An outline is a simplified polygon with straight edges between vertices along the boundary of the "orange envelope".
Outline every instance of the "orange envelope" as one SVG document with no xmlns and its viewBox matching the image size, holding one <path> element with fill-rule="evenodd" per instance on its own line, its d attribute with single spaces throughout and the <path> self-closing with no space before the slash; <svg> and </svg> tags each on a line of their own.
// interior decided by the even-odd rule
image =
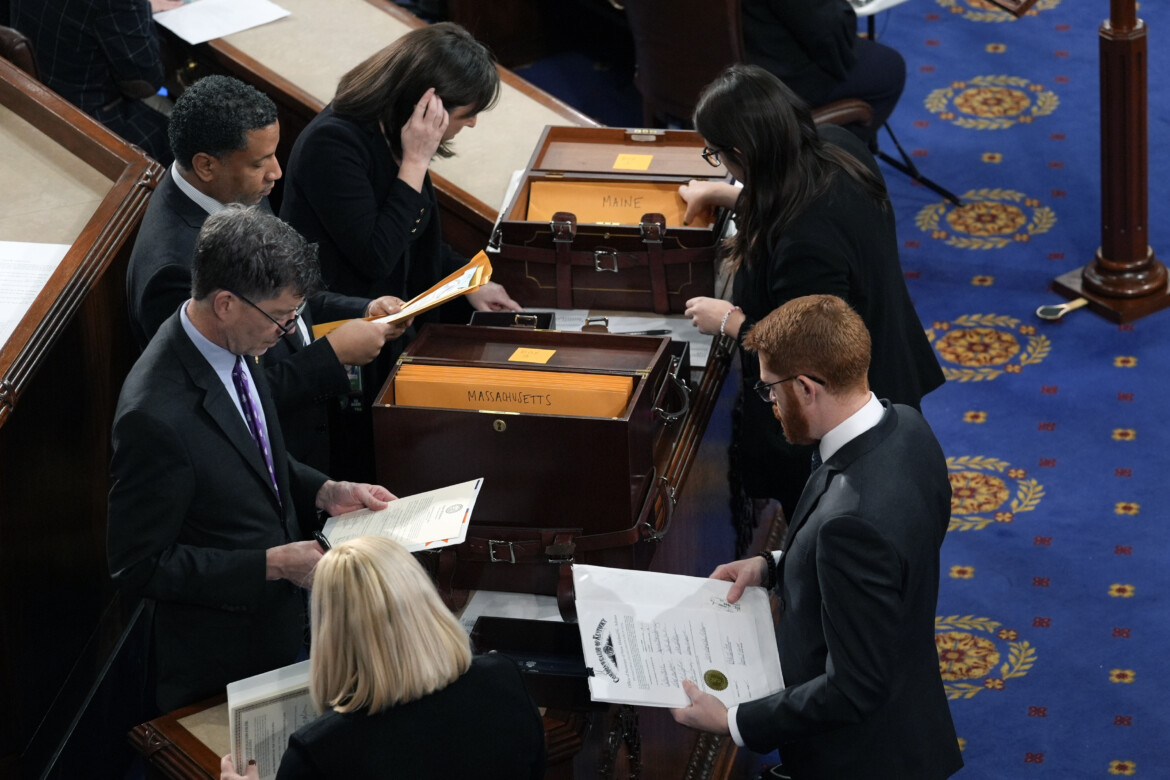
<svg viewBox="0 0 1170 780">
<path fill-rule="evenodd" d="M 660 213 L 665 215 L 667 227 L 682 227 L 687 205 L 679 195 L 677 184 L 634 182 L 533 181 L 530 186 L 527 219 L 531 221 L 550 221 L 554 213 L 561 211 L 572 212 L 580 223 L 602 223 L 630 225 L 639 225 L 646 213 Z M 705 228 L 710 224 L 709 216 L 704 214 L 693 220 L 687 227 Z"/>
<path fill-rule="evenodd" d="M 394 379 L 395 405 L 553 415 L 600 417 L 620 417 L 624 412 L 633 389 L 633 377 L 559 372 L 408 364 L 400 366 Z"/>
</svg>

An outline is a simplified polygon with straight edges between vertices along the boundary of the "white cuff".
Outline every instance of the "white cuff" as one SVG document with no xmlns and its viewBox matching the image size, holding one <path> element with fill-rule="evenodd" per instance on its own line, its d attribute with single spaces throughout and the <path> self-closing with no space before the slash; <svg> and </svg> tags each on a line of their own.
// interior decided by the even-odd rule
<svg viewBox="0 0 1170 780">
<path fill-rule="evenodd" d="M 738 728 L 736 718 L 738 710 L 738 704 L 731 706 L 727 711 L 727 719 L 730 735 L 738 747 L 746 747 Z"/>
</svg>

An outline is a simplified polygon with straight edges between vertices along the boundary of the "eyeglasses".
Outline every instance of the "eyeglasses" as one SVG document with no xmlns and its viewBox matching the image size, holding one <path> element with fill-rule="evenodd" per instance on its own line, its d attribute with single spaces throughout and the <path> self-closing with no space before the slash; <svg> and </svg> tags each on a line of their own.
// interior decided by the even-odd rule
<svg viewBox="0 0 1170 780">
<path fill-rule="evenodd" d="M 825 381 L 817 377 L 805 374 L 800 374 L 791 376 L 769 383 L 765 383 L 759 379 L 754 386 L 755 391 L 764 403 L 771 404 L 775 403 L 775 398 L 772 388 L 777 385 L 796 379 L 800 376 L 804 376 L 810 380 L 822 386 L 826 385 Z"/>
<path fill-rule="evenodd" d="M 296 307 L 288 319 L 283 324 L 246 297 L 238 293 L 228 290 L 234 295 L 261 313 L 279 329 L 283 335 L 287 335 L 293 332 L 296 326 L 297 319 L 304 310 L 309 300 L 304 299 Z"/>
<path fill-rule="evenodd" d="M 704 160 L 710 165 L 714 167 L 718 167 L 721 165 L 720 150 L 715 150 L 705 146 L 701 154 Z"/>
</svg>

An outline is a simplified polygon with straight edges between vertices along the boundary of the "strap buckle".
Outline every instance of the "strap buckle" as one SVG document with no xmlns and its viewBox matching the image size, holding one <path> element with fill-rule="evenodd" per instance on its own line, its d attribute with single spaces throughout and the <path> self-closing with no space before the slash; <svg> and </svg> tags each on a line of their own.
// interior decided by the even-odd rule
<svg viewBox="0 0 1170 780">
<path fill-rule="evenodd" d="M 595 270 L 599 272 L 611 272 L 616 273 L 619 271 L 618 262 L 618 255 L 616 251 L 608 249 L 599 249 L 594 249 L 594 262 Z M 602 260 L 608 256 L 612 267 L 603 267 Z"/>
<path fill-rule="evenodd" d="M 504 540 L 496 540 L 488 539 L 488 548 L 490 561 L 494 563 L 501 562 L 516 564 L 515 550 L 513 542 Z M 497 555 L 497 545 L 504 546 L 507 556 Z"/>
</svg>

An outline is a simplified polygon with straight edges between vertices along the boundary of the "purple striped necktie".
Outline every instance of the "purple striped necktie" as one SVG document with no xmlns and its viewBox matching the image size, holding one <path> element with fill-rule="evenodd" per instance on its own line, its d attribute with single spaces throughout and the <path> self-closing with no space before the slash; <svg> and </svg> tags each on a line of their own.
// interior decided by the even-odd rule
<svg viewBox="0 0 1170 780">
<path fill-rule="evenodd" d="M 238 357 L 232 372 L 233 381 L 244 416 L 251 434 L 260 451 L 268 470 L 274 488 L 279 498 L 279 488 L 276 480 L 270 446 L 264 428 L 261 424 L 256 409 L 259 402 L 252 389 L 247 370 L 242 357 Z"/>
</svg>

